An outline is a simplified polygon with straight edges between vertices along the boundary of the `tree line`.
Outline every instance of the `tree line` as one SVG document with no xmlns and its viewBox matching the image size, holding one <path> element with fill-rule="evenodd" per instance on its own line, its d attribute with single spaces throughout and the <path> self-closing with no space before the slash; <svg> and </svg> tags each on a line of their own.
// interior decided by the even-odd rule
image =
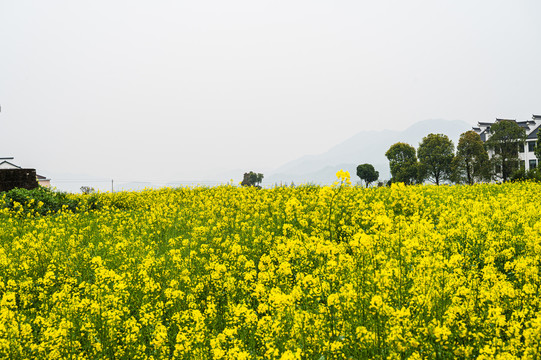
<svg viewBox="0 0 541 360">
<path fill-rule="evenodd" d="M 479 134 L 472 130 L 461 133 L 456 150 L 453 143 L 445 134 L 430 134 L 423 138 L 419 145 L 417 150 L 411 145 L 401 142 L 393 144 L 385 154 L 389 162 L 391 177 L 389 183 L 400 182 L 407 184 L 419 184 L 429 181 L 437 185 L 445 181 L 454 183 L 467 184 L 490 181 L 503 181 L 529 179 L 541 180 L 541 174 L 538 169 L 531 169 L 527 172 L 521 164 L 519 157 L 519 149 L 524 147 L 526 136 L 525 129 L 512 120 L 502 120 L 491 125 L 490 136 L 487 141 L 483 142 Z M 379 178 L 379 174 L 371 164 L 362 164 L 357 167 L 357 174 L 367 187 Z M 537 158 L 541 158 L 541 132 L 538 132 L 538 140 L 534 152 Z"/>
</svg>

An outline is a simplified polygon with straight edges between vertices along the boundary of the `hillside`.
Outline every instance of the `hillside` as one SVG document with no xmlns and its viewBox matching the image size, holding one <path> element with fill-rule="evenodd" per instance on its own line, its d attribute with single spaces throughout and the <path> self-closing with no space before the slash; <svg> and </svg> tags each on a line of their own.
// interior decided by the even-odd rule
<svg viewBox="0 0 541 360">
<path fill-rule="evenodd" d="M 390 179 L 390 174 L 385 153 L 391 145 L 397 142 L 406 142 L 417 148 L 422 138 L 430 133 L 439 133 L 446 134 L 456 146 L 460 134 L 471 129 L 471 125 L 465 122 L 457 120 L 453 121 L 437 119 L 432 119 L 419 122 L 402 131 L 385 130 L 381 131 L 363 131 L 356 134 L 325 152 L 317 155 L 307 155 L 287 163 L 274 170 L 265 177 L 265 184 L 283 183 L 288 184 L 292 182 L 296 184 L 307 183 L 314 183 L 325 184 L 332 183 L 335 179 L 335 173 L 341 169 L 349 171 L 353 181 L 359 180 L 355 176 L 357 164 L 370 163 L 380 172 L 380 179 Z"/>
</svg>

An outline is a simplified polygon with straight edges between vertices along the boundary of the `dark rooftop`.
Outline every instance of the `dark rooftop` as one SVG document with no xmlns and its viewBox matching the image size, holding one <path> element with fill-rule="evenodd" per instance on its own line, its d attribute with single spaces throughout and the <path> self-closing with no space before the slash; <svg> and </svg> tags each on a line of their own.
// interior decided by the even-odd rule
<svg viewBox="0 0 541 360">
<path fill-rule="evenodd" d="M 537 139 L 537 135 L 541 126 L 541 125 L 539 126 L 528 135 L 527 139 Z"/>
</svg>

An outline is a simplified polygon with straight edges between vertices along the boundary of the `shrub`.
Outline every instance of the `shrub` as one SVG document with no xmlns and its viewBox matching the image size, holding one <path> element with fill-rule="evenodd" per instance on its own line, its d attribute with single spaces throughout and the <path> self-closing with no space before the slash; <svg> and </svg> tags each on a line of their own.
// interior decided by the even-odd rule
<svg viewBox="0 0 541 360">
<path fill-rule="evenodd" d="M 525 180 L 541 181 L 541 173 L 537 168 L 526 171 L 524 168 L 520 168 L 512 174 L 511 179 L 513 181 L 527 181 Z"/>
<path fill-rule="evenodd" d="M 28 213 L 28 212 L 43 215 L 50 213 L 55 213 L 62 210 L 68 210 L 75 211 L 79 202 L 75 198 L 70 198 L 68 194 L 63 192 L 54 191 L 44 187 L 39 187 L 31 190 L 29 190 L 22 188 L 15 188 L 4 193 L 0 207 Z"/>
</svg>

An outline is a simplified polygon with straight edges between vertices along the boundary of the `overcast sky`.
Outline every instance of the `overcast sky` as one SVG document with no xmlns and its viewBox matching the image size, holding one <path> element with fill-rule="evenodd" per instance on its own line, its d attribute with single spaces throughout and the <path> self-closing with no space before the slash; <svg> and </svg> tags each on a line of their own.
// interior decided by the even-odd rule
<svg viewBox="0 0 541 360">
<path fill-rule="evenodd" d="M 434 1 L 319 1 L 199 0 L 195 1 L 35 0 L 0 0 L 0 156 L 13 156 L 18 164 L 51 173 L 79 173 L 134 180 L 158 180 L 203 179 L 226 169 L 268 171 L 302 155 L 320 153 L 362 130 L 403 129 L 418 121 L 434 118 L 465 121 L 472 124 L 500 117 L 527 119 L 541 111 L 541 1 Z"/>
</svg>

